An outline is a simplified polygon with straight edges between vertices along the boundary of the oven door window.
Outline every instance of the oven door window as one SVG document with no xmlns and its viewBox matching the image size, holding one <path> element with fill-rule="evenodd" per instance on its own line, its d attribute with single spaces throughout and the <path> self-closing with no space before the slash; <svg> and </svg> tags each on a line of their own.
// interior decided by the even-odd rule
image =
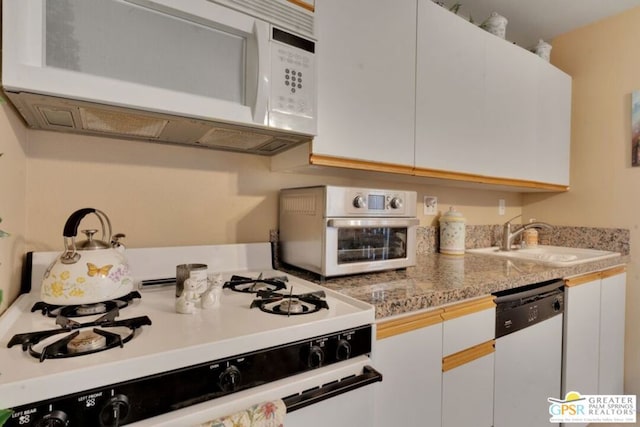
<svg viewBox="0 0 640 427">
<path fill-rule="evenodd" d="M 408 227 L 367 227 L 365 228 L 338 228 L 338 243 L 337 260 L 338 264 L 346 264 L 360 262 L 379 261 L 384 260 L 406 258 L 407 254 L 407 243 Z"/>
</svg>

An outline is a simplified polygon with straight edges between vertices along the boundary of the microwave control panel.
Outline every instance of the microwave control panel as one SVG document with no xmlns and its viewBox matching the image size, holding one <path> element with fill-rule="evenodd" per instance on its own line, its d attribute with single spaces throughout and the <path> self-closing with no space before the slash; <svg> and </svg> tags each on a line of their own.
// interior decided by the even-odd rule
<svg viewBox="0 0 640 427">
<path fill-rule="evenodd" d="M 316 94 L 315 42 L 314 42 L 272 27 L 271 66 L 271 101 L 270 110 L 286 114 L 307 118 L 315 118 Z"/>
</svg>

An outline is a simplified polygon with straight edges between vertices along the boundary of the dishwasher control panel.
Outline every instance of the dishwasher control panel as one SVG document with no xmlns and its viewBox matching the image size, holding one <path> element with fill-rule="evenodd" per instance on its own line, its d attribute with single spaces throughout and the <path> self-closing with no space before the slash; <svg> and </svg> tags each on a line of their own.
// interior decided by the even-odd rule
<svg viewBox="0 0 640 427">
<path fill-rule="evenodd" d="M 496 293 L 496 338 L 515 332 L 560 314 L 564 312 L 564 287 L 562 281 L 551 281 L 527 287 Z"/>
</svg>

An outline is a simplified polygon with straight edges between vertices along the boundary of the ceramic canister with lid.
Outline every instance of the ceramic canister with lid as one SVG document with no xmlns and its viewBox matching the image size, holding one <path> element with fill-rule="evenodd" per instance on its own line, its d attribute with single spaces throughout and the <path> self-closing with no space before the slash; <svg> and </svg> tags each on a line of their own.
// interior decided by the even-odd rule
<svg viewBox="0 0 640 427">
<path fill-rule="evenodd" d="M 453 207 L 450 207 L 449 211 L 442 215 L 439 220 L 440 226 L 440 252 L 444 254 L 461 255 L 465 254 L 465 233 L 466 221 L 462 214 Z"/>
</svg>

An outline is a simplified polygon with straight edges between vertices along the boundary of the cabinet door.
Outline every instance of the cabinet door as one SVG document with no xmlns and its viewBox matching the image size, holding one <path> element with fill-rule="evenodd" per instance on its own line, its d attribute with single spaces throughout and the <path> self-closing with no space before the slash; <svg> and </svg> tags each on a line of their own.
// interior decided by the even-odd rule
<svg viewBox="0 0 640 427">
<path fill-rule="evenodd" d="M 570 391 L 576 391 L 582 394 L 598 394 L 598 380 L 600 337 L 600 278 L 594 278 L 593 280 L 573 286 L 568 281 L 565 291 L 565 306 L 563 378 L 563 396 Z"/>
<path fill-rule="evenodd" d="M 536 165 L 532 160 L 538 148 L 536 139 L 538 94 L 538 66 L 541 59 L 522 48 L 505 42 L 505 40 L 489 35 L 486 41 L 486 63 L 485 97 L 483 106 L 485 127 L 485 131 L 483 148 L 493 155 L 492 161 L 477 165 L 475 169 L 479 173 L 485 175 L 531 179 L 536 176 Z"/>
<path fill-rule="evenodd" d="M 416 167 L 455 171 L 478 172 L 476 165 L 489 165 L 495 155 L 485 148 L 485 126 L 483 112 L 485 93 L 485 72 L 484 68 L 485 42 L 484 32 L 429 0 L 418 0 L 416 104 Z"/>
<path fill-rule="evenodd" d="M 570 147 L 571 111 L 571 77 L 565 73 L 540 59 L 538 63 L 538 80 L 537 85 L 538 93 L 536 138 L 535 151 L 530 158 L 535 159 L 534 163 L 536 168 L 533 179 L 537 181 L 549 182 L 558 184 L 569 185 Z"/>
<path fill-rule="evenodd" d="M 442 390 L 442 427 L 489 427 L 493 425 L 494 363 L 494 352 L 484 356 L 450 370 L 443 373 Z M 417 425 L 428 425 L 426 424 L 413 424 Z"/>
<path fill-rule="evenodd" d="M 381 427 L 398 426 L 420 426 L 439 427 L 441 418 L 441 399 L 442 323 L 377 340 L 373 356 L 375 366 L 383 375 L 383 381 L 376 385 L 375 426 Z"/>
<path fill-rule="evenodd" d="M 312 153 L 339 157 L 413 166 L 414 152 L 416 0 L 379 0 L 374 4 L 366 0 L 321 0 L 316 6 L 316 19 L 318 79 L 318 134 L 312 145 Z"/>
<path fill-rule="evenodd" d="M 601 283 L 600 320 L 600 332 L 599 371 L 599 394 L 606 394 L 619 395 L 623 394 L 624 360 L 625 308 L 626 273 L 603 278 Z"/>
</svg>

